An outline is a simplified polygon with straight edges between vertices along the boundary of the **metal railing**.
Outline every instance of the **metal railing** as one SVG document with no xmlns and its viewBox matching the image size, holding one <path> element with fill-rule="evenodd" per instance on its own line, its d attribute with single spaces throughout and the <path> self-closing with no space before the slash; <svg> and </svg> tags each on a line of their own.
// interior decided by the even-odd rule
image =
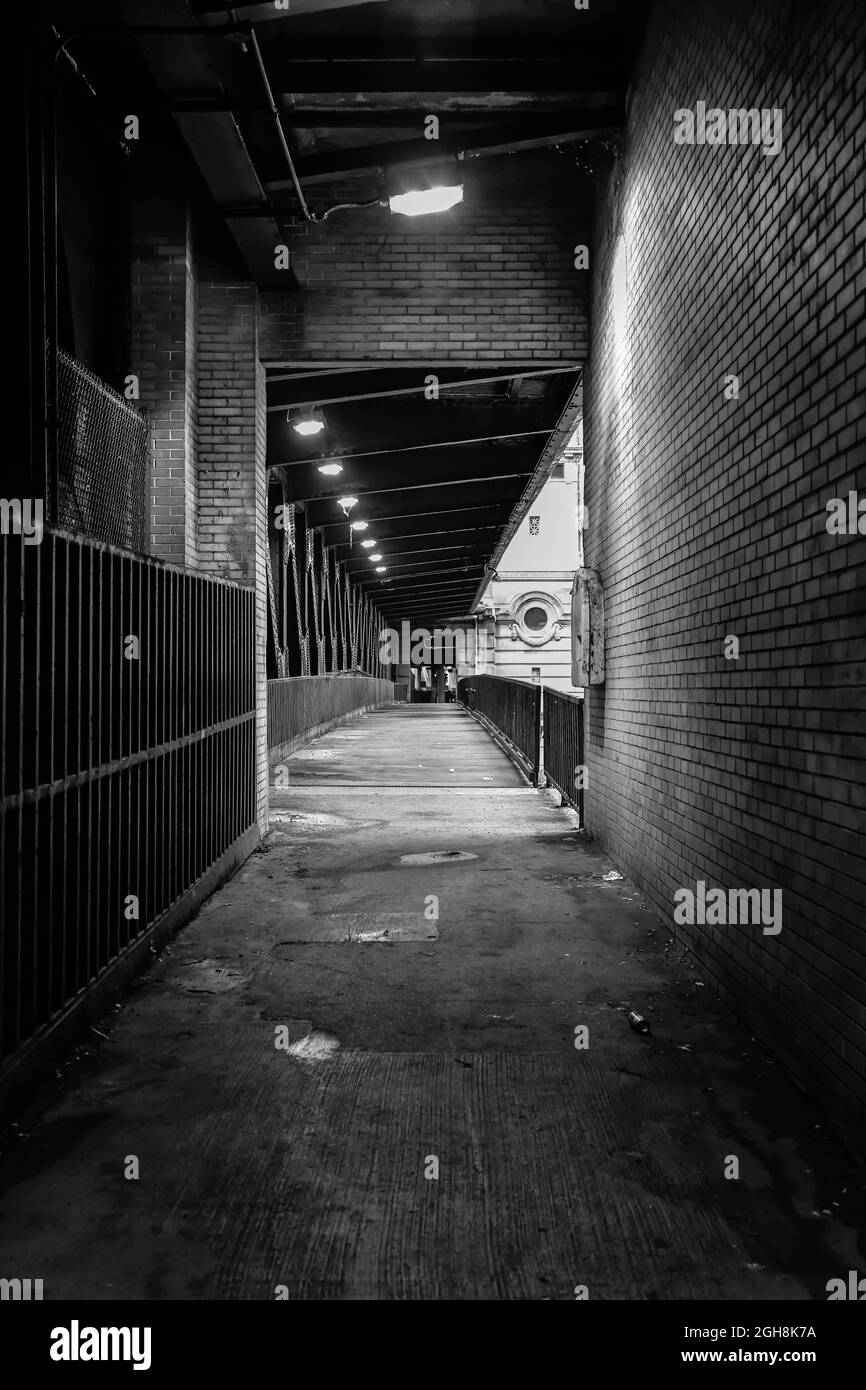
<svg viewBox="0 0 866 1390">
<path fill-rule="evenodd" d="M 332 720 L 368 707 L 393 703 L 395 686 L 392 681 L 359 674 L 336 673 L 322 676 L 299 676 L 268 681 L 268 748 L 273 750 L 292 743 Z"/>
<path fill-rule="evenodd" d="M 0 568 L 7 621 L 0 642 L 5 679 L 2 706 L 2 842 L 0 846 L 0 1055 L 9 1058 L 67 1012 L 108 968 L 123 962 L 142 936 L 183 898 L 200 877 L 255 823 L 254 592 L 91 542 L 48 531 L 39 545 L 25 545 L 16 536 L 4 539 Z"/>
<path fill-rule="evenodd" d="M 481 715 L 503 735 L 518 754 L 533 782 L 537 782 L 539 767 L 539 748 L 541 705 L 541 691 L 538 685 L 511 679 L 486 675 L 476 675 L 460 679 L 457 689 L 458 699 L 468 709 Z"/>
<path fill-rule="evenodd" d="M 147 419 L 115 391 L 61 350 L 58 354 L 57 474 L 49 481 L 48 518 L 57 527 L 139 553 L 146 551 L 145 538 L 149 432 Z"/>
<path fill-rule="evenodd" d="M 545 779 L 556 788 L 567 802 L 578 810 L 582 826 L 584 822 L 584 707 L 582 698 L 566 693 L 545 688 L 543 699 L 544 771 Z"/>
</svg>

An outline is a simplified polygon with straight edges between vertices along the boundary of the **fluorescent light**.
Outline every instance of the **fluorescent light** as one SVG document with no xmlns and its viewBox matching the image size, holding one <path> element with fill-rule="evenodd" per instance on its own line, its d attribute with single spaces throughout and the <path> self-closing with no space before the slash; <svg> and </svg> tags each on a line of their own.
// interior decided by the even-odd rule
<svg viewBox="0 0 866 1390">
<path fill-rule="evenodd" d="M 368 549 L 376 545 L 376 541 L 372 539 L 366 539 L 361 542 L 363 548 Z"/>
<path fill-rule="evenodd" d="M 318 469 L 323 475 L 332 476 L 338 475 L 343 471 L 341 463 L 330 462 L 329 463 L 319 464 Z"/>
<path fill-rule="evenodd" d="M 379 553 L 375 553 L 370 556 L 371 561 L 375 562 L 382 560 L 382 555 Z"/>
<path fill-rule="evenodd" d="M 446 211 L 463 200 L 463 185 L 439 185 L 434 187 L 389 196 L 389 206 L 392 213 L 399 213 L 410 217 Z"/>
</svg>

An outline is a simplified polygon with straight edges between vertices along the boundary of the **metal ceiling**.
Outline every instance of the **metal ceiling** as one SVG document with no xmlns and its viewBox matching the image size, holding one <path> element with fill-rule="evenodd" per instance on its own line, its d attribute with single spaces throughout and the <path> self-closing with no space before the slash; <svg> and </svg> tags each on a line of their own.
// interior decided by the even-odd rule
<svg viewBox="0 0 866 1390">
<path fill-rule="evenodd" d="M 385 617 L 396 620 L 409 615 L 425 626 L 468 613 L 489 562 L 523 495 L 541 487 L 574 424 L 580 364 L 509 363 L 470 369 L 432 363 L 408 367 L 391 365 L 288 370 L 276 367 L 269 372 L 268 466 L 284 478 L 288 500 L 304 505 L 309 525 L 322 529 L 324 539 Z M 321 406 L 326 428 L 318 436 L 303 437 L 294 430 L 289 415 L 302 406 Z M 359 498 L 350 520 L 369 522 L 369 532 L 349 538 L 349 525 L 336 500 L 345 494 Z M 378 575 L 361 541 L 374 538 L 387 574 Z M 337 461 L 343 469 L 337 477 L 322 475 L 319 464 Z M 428 399 L 424 387 L 433 375 L 439 383 L 438 399 Z"/>
<path fill-rule="evenodd" d="M 254 278 L 263 288 L 306 289 L 274 268 L 273 245 L 305 219 L 318 220 L 328 204 L 328 181 L 368 176 L 371 197 L 383 194 L 385 166 L 441 161 L 444 156 L 531 161 L 539 150 L 568 149 L 622 125 L 629 58 L 626 41 L 635 32 L 633 0 L 600 0 L 581 12 L 566 0 L 291 0 L 284 10 L 273 4 L 217 5 L 208 0 L 117 0 L 152 76 Z M 580 362 L 522 362 L 518 359 L 476 369 L 444 363 L 269 364 L 268 466 L 282 471 L 288 491 L 386 616 L 434 620 L 468 611 L 485 575 L 549 473 L 576 419 Z M 352 518 L 369 520 L 389 568 L 385 579 L 372 573 L 364 551 L 346 546 L 347 526 L 335 498 L 350 491 L 361 499 Z M 288 408 L 306 401 L 324 406 L 326 435 L 304 440 L 285 422 Z M 446 118 L 439 141 L 423 140 L 424 116 L 431 111 Z M 323 477 L 315 463 L 334 457 L 344 464 L 339 478 Z M 424 399 L 424 381 L 433 371 L 441 381 L 438 401 Z"/>
</svg>

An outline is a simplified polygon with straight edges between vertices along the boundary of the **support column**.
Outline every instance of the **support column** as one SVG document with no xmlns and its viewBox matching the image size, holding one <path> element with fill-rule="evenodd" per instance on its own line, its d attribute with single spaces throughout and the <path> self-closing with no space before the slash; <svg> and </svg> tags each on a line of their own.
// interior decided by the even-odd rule
<svg viewBox="0 0 866 1390">
<path fill-rule="evenodd" d="M 138 403 L 151 421 L 151 453 L 148 492 L 147 536 L 149 553 L 178 565 L 196 565 L 196 462 L 195 439 L 196 393 L 195 346 L 196 287 L 191 243 L 189 203 L 184 186 L 161 159 L 158 169 L 143 162 L 136 165 L 131 190 L 131 241 L 132 245 L 130 351 L 128 373 L 138 380 Z"/>
<path fill-rule="evenodd" d="M 202 266 L 199 272 L 197 361 L 198 365 L 198 434 L 199 568 L 255 589 L 256 765 L 256 811 L 261 833 L 267 829 L 268 803 L 267 723 L 267 546 L 266 413 L 265 374 L 257 353 L 257 292 L 254 284 Z"/>
</svg>

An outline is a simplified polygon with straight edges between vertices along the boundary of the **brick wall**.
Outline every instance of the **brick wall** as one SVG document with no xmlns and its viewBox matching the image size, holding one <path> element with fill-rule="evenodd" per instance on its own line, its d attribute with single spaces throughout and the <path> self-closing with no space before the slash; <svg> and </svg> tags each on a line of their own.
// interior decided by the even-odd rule
<svg viewBox="0 0 866 1390">
<path fill-rule="evenodd" d="M 450 359 L 584 359 L 587 347 L 585 292 L 587 274 L 574 269 L 574 246 L 588 239 L 573 156 L 536 157 L 521 167 L 500 159 L 464 164 L 465 201 L 446 214 L 410 219 L 378 207 L 339 211 L 322 224 L 298 223 L 287 234 L 292 268 L 302 288 L 296 293 L 264 292 L 261 297 L 261 350 L 264 361 L 318 358 Z M 380 192 L 376 178 L 360 176 L 329 185 L 310 185 L 311 205 L 316 213 L 343 201 L 369 201 Z"/>
<path fill-rule="evenodd" d="M 199 564 L 204 570 L 256 589 L 255 657 L 258 713 L 256 735 L 257 818 L 263 834 L 267 827 L 267 700 L 266 667 L 267 602 L 266 561 L 267 527 L 265 457 L 266 424 L 264 371 L 257 356 L 257 291 L 254 283 L 202 260 L 198 271 L 197 366 Z"/>
<path fill-rule="evenodd" d="M 148 552 L 176 564 L 196 564 L 195 532 L 196 465 L 195 444 L 195 287 L 187 199 L 168 175 L 158 174 L 144 163 L 136 171 L 132 186 L 130 336 L 130 359 L 127 371 L 139 377 L 140 405 L 150 419 L 151 461 L 148 488 Z"/>
<path fill-rule="evenodd" d="M 593 336 L 586 385 L 587 563 L 601 571 L 606 593 L 606 685 L 588 691 L 588 827 L 642 884 L 666 924 L 673 925 L 674 892 L 702 879 L 712 888 L 764 886 L 783 890 L 783 926 L 777 936 L 750 925 L 678 926 L 709 976 L 764 1042 L 776 1050 L 849 1133 L 863 1134 L 866 1100 L 866 939 L 864 935 L 864 604 L 864 539 L 826 533 L 826 503 L 866 484 L 864 461 L 864 86 L 864 34 L 855 3 L 789 8 L 756 0 L 657 4 L 634 85 L 624 152 L 607 185 L 593 246 Z M 710 106 L 782 109 L 782 150 L 775 156 L 733 145 L 675 145 L 673 112 L 703 100 Z M 740 659 L 724 659 L 727 636 L 739 638 Z M 739 378 L 739 399 L 723 398 L 729 376 Z"/>
</svg>

